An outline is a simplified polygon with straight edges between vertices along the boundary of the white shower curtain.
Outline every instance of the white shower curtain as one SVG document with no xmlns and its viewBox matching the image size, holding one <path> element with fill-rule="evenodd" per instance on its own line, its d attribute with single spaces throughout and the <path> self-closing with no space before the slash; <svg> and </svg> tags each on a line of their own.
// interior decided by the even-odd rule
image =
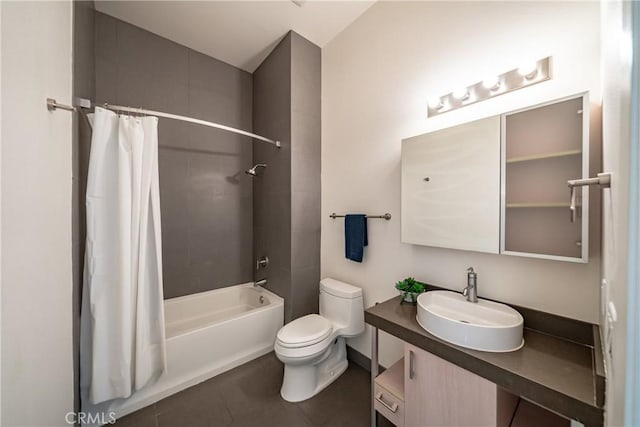
<svg viewBox="0 0 640 427">
<path fill-rule="evenodd" d="M 81 396 L 94 404 L 117 398 L 125 398 L 162 374 L 166 369 L 162 274 L 158 158 L 157 117 L 119 116 L 111 111 L 96 106 L 91 145 L 86 199 L 87 228 L 81 320 Z"/>
</svg>

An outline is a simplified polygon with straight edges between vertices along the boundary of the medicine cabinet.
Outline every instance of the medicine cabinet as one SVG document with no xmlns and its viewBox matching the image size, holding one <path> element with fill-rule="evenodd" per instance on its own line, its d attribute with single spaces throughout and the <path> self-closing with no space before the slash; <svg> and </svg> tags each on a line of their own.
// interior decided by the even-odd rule
<svg viewBox="0 0 640 427">
<path fill-rule="evenodd" d="M 406 139 L 402 143 L 401 237 L 403 242 L 421 245 L 577 262 L 588 262 L 588 187 L 578 188 L 572 205 L 567 180 L 588 178 L 589 152 L 589 104 L 587 92 L 577 95 Z"/>
</svg>

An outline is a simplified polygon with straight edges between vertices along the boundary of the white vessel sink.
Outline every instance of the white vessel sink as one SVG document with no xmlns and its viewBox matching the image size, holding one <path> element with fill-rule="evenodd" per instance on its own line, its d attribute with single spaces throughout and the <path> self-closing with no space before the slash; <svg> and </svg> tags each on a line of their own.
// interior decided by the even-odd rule
<svg viewBox="0 0 640 427">
<path fill-rule="evenodd" d="M 514 309 L 506 305 L 485 300 L 479 298 L 477 303 L 468 302 L 461 294 L 449 291 L 430 291 L 420 295 L 417 300 L 417 320 L 420 326 L 433 335 L 450 343 L 477 350 L 492 352 L 507 352 L 517 350 L 523 346 L 523 317 Z"/>
</svg>

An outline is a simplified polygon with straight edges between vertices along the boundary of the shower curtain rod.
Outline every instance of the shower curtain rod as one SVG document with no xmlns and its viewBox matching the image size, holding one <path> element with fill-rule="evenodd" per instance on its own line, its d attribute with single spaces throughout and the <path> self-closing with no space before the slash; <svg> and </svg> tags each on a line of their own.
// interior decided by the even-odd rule
<svg viewBox="0 0 640 427">
<path fill-rule="evenodd" d="M 140 108 L 135 108 L 104 103 L 100 106 L 109 110 L 139 114 L 151 115 L 165 118 L 187 122 L 215 128 L 227 131 L 246 136 L 275 145 L 278 148 L 282 147 L 280 141 L 264 137 L 250 132 L 224 125 L 216 123 L 189 117 Z M 47 107 L 51 112 L 59 108 L 70 111 L 77 111 L 77 107 L 57 103 L 55 99 L 47 98 Z M 79 108 L 89 109 L 93 104 L 91 100 L 83 98 L 77 98 L 76 102 Z"/>
</svg>

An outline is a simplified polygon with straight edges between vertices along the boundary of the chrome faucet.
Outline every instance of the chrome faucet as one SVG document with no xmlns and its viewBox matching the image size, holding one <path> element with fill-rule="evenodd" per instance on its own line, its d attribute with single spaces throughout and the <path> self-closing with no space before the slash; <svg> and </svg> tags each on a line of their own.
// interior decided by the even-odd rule
<svg viewBox="0 0 640 427">
<path fill-rule="evenodd" d="M 264 279 L 260 279 L 255 281 L 254 283 L 254 287 L 259 287 L 257 286 L 265 287 L 267 284 L 267 280 L 265 277 Z"/>
<path fill-rule="evenodd" d="M 260 268 L 264 268 L 268 267 L 269 263 L 269 258 L 266 256 L 262 256 L 262 257 L 256 260 L 256 270 L 259 270 Z"/>
<path fill-rule="evenodd" d="M 476 274 L 471 266 L 467 270 L 467 287 L 463 291 L 463 295 L 466 296 L 467 301 L 474 303 L 478 303 L 477 294 L 477 272 Z"/>
</svg>

